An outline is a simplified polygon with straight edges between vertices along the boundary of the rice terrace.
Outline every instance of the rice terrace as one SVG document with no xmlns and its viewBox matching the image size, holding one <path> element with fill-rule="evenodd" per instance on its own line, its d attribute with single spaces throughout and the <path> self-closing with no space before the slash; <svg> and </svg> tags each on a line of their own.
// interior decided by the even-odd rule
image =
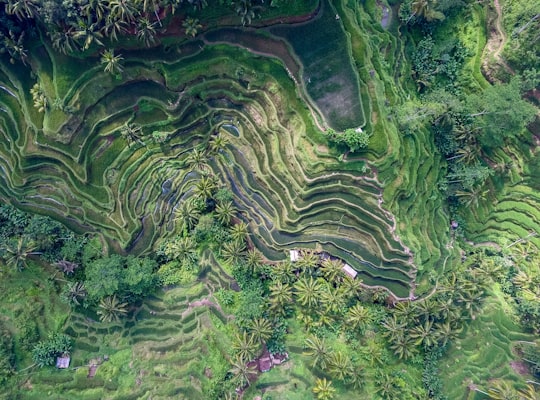
<svg viewBox="0 0 540 400">
<path fill-rule="evenodd" d="M 540 54 L 540 3 L 521 0 L 75 0 L 0 0 L 0 291 L 0 399 L 318 399 L 475 399 L 540 399 L 540 393 Z"/>
</svg>

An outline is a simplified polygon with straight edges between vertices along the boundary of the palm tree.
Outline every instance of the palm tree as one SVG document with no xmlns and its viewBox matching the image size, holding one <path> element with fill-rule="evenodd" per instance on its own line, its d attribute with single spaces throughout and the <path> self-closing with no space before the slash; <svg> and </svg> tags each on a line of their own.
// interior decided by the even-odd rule
<svg viewBox="0 0 540 400">
<path fill-rule="evenodd" d="M 294 270 L 295 272 L 295 267 L 288 259 L 287 261 L 279 262 L 274 265 L 272 269 L 271 274 L 273 280 L 285 283 L 290 283 L 294 281 L 295 277 Z"/>
<path fill-rule="evenodd" d="M 101 63 L 105 65 L 104 70 L 106 72 L 115 75 L 120 73 L 123 71 L 123 67 L 121 64 L 123 57 L 120 55 L 115 55 L 113 49 L 103 51 L 101 59 Z"/>
<path fill-rule="evenodd" d="M 108 15 L 106 19 L 105 25 L 103 26 L 102 30 L 107 37 L 114 41 L 118 41 L 118 36 L 124 34 L 127 30 L 128 23 L 125 21 L 112 16 L 113 15 Z"/>
<path fill-rule="evenodd" d="M 253 336 L 254 340 L 262 344 L 266 342 L 272 336 L 273 332 L 272 325 L 267 319 L 263 318 L 258 318 L 253 320 L 252 320 L 248 326 L 252 336 Z"/>
<path fill-rule="evenodd" d="M 241 21 L 243 26 L 250 24 L 252 20 L 255 16 L 255 9 L 252 4 L 251 0 L 239 0 L 236 4 L 236 13 L 241 17 Z"/>
<path fill-rule="evenodd" d="M 264 264 L 263 255 L 259 250 L 255 249 L 251 249 L 247 251 L 245 259 L 246 266 L 252 274 L 254 273 Z"/>
<path fill-rule="evenodd" d="M 105 322 L 116 322 L 120 320 L 120 316 L 127 314 L 127 303 L 120 303 L 115 295 L 103 298 L 100 302 L 99 307 L 97 313 L 100 317 L 100 321 Z"/>
<path fill-rule="evenodd" d="M 139 19 L 137 26 L 137 38 L 144 43 L 146 47 L 149 47 L 156 42 L 156 35 L 155 24 L 148 20 L 148 19 L 144 17 Z"/>
<path fill-rule="evenodd" d="M 348 299 L 354 299 L 359 297 L 364 290 L 362 287 L 362 280 L 353 278 L 346 274 L 339 286 L 343 291 Z"/>
<path fill-rule="evenodd" d="M 213 197 L 214 194 L 217 189 L 217 185 L 216 178 L 212 175 L 202 176 L 198 181 L 195 186 L 195 194 L 199 197 L 205 201 Z"/>
<path fill-rule="evenodd" d="M 142 129 L 139 125 L 131 123 L 126 123 L 121 127 L 120 132 L 121 136 L 126 140 L 128 144 L 137 142 L 143 145 L 145 143 L 141 141 L 142 135 Z"/>
<path fill-rule="evenodd" d="M 190 237 L 177 237 L 177 240 L 169 240 L 166 245 L 164 251 L 166 256 L 170 259 L 174 259 L 182 261 L 185 261 L 189 264 L 193 263 L 197 260 L 198 256 L 197 250 L 197 246 L 194 240 Z"/>
<path fill-rule="evenodd" d="M 193 37 L 197 35 L 199 29 L 203 26 L 200 24 L 198 19 L 190 17 L 189 17 L 184 20 L 184 21 L 182 25 L 184 27 L 186 35 Z"/>
<path fill-rule="evenodd" d="M 385 331 L 381 333 L 385 337 L 389 338 L 391 341 L 401 333 L 406 326 L 400 321 L 399 322 L 397 318 L 394 314 L 391 318 L 386 318 L 382 324 L 385 329 Z"/>
<path fill-rule="evenodd" d="M 242 334 L 237 332 L 232 343 L 232 348 L 235 352 L 237 357 L 242 361 L 247 362 L 253 360 L 257 354 L 259 350 L 259 343 L 255 340 L 255 336 L 244 331 Z"/>
<path fill-rule="evenodd" d="M 250 384 L 250 380 L 253 376 L 257 374 L 256 366 L 245 363 L 241 358 L 237 357 L 237 358 L 233 359 L 231 372 L 234 377 L 234 381 L 237 383 L 240 388 L 242 388 Z"/>
<path fill-rule="evenodd" d="M 83 299 L 87 296 L 87 292 L 83 282 L 69 282 L 63 296 L 63 298 L 70 304 L 80 305 Z"/>
<path fill-rule="evenodd" d="M 461 204 L 462 204 L 466 207 L 472 207 L 477 208 L 479 204 L 479 201 L 485 201 L 487 197 L 486 197 L 489 192 L 489 189 L 483 190 L 482 186 L 478 185 L 470 189 L 462 190 L 458 190 L 455 194 L 458 198 Z"/>
<path fill-rule="evenodd" d="M 498 380 L 494 381 L 493 386 L 488 389 L 487 393 L 490 399 L 497 400 L 519 400 L 522 398 L 519 394 L 506 380 Z"/>
<path fill-rule="evenodd" d="M 248 226 L 245 222 L 241 221 L 238 223 L 233 225 L 230 229 L 230 233 L 233 240 L 238 241 L 244 242 L 248 236 Z"/>
<path fill-rule="evenodd" d="M 322 290 L 321 284 L 310 276 L 309 278 L 302 276 L 295 284 L 294 288 L 295 288 L 297 300 L 299 301 L 301 305 L 305 306 L 312 309 L 318 305 Z"/>
<path fill-rule="evenodd" d="M 433 331 L 433 321 L 429 319 L 426 319 L 423 324 L 419 324 L 411 329 L 409 335 L 411 339 L 416 339 L 415 345 L 420 345 L 422 344 L 427 347 L 434 346 L 437 342 L 437 338 Z"/>
<path fill-rule="evenodd" d="M 385 373 L 381 373 L 376 379 L 375 391 L 380 394 L 383 399 L 393 400 L 399 398 L 398 393 L 399 395 L 399 390 L 395 383 L 394 384 L 394 379 Z"/>
<path fill-rule="evenodd" d="M 371 315 L 368 309 L 364 307 L 358 303 L 349 309 L 345 315 L 345 319 L 347 326 L 354 330 L 358 329 L 362 333 L 371 322 Z"/>
<path fill-rule="evenodd" d="M 214 154 L 218 154 L 223 150 L 225 149 L 229 142 L 227 138 L 220 134 L 217 135 L 212 137 L 210 141 L 210 151 Z"/>
<path fill-rule="evenodd" d="M 332 259 L 328 258 L 324 259 L 321 265 L 321 271 L 325 279 L 329 282 L 333 282 L 337 281 L 339 277 L 343 274 L 343 263 L 338 259 Z"/>
<path fill-rule="evenodd" d="M 83 44 L 82 46 L 83 50 L 88 50 L 92 44 L 96 44 L 100 46 L 104 46 L 100 39 L 104 38 L 102 34 L 98 29 L 97 23 L 90 24 L 84 21 L 79 20 L 79 25 L 77 30 L 73 34 L 73 38 L 77 40 L 81 40 Z"/>
<path fill-rule="evenodd" d="M 332 386 L 332 382 L 327 380 L 326 378 L 317 378 L 316 383 L 315 381 L 315 386 L 312 390 L 315 394 L 318 400 L 330 400 L 334 398 L 335 391 L 337 390 Z"/>
<path fill-rule="evenodd" d="M 308 273 L 314 275 L 317 268 L 319 264 L 319 256 L 313 251 L 309 250 L 303 252 L 301 257 L 297 262 L 298 267 Z"/>
<path fill-rule="evenodd" d="M 329 357 L 329 371 L 332 376 L 344 382 L 351 376 L 353 375 L 353 366 L 351 361 L 349 357 L 344 353 L 338 350 Z"/>
<path fill-rule="evenodd" d="M 208 171 L 208 158 L 206 152 L 203 148 L 195 147 L 190 153 L 186 159 L 186 163 L 191 170 L 204 171 Z"/>
<path fill-rule="evenodd" d="M 434 333 L 438 343 L 442 346 L 444 346 L 450 341 L 458 337 L 463 329 L 462 327 L 458 328 L 452 325 L 451 321 L 447 321 L 440 323 L 436 323 L 433 328 Z"/>
<path fill-rule="evenodd" d="M 21 271 L 27 266 L 27 260 L 29 256 L 41 254 L 42 253 L 37 251 L 37 245 L 31 240 L 26 236 L 20 236 L 16 242 L 12 240 L 7 243 L 2 249 L 4 253 L 3 257 L 7 265 L 15 269 L 15 268 Z"/>
<path fill-rule="evenodd" d="M 5 9 L 8 14 L 14 15 L 21 21 L 24 19 L 34 19 L 38 15 L 39 9 L 39 2 L 32 0 L 18 0 L 14 1 L 8 1 Z"/>
<path fill-rule="evenodd" d="M 418 350 L 412 337 L 408 334 L 400 330 L 391 340 L 390 348 L 395 352 L 393 353 L 401 359 L 408 359 L 417 354 Z"/>
<path fill-rule="evenodd" d="M 72 53 L 78 50 L 79 46 L 77 42 L 74 37 L 74 31 L 72 27 L 50 33 L 49 33 L 53 47 L 55 50 L 59 51 L 64 54 Z"/>
<path fill-rule="evenodd" d="M 304 348 L 306 349 L 303 354 L 312 358 L 312 367 L 319 367 L 325 369 L 333 353 L 333 352 L 329 347 L 324 338 L 320 338 L 314 335 L 312 335 L 306 339 L 304 343 Z"/>
<path fill-rule="evenodd" d="M 97 21 L 102 21 L 107 14 L 109 10 L 108 6 L 107 1 L 103 0 L 88 0 L 80 6 L 82 11 L 88 19 L 95 17 Z"/>
<path fill-rule="evenodd" d="M 111 0 L 109 3 L 110 15 L 117 19 L 126 23 L 131 24 L 136 21 L 136 17 L 139 13 L 131 0 Z"/>
<path fill-rule="evenodd" d="M 215 210 L 216 215 L 216 219 L 223 225 L 228 226 L 231 222 L 232 219 L 237 211 L 231 200 L 227 202 L 219 203 L 218 204 Z"/>
<path fill-rule="evenodd" d="M 287 311 L 292 302 L 292 289 L 289 284 L 278 281 L 269 287 L 270 293 L 270 310 L 278 314 L 284 315 Z"/>
<path fill-rule="evenodd" d="M 232 264 L 236 264 L 242 259 L 245 254 L 245 243 L 234 240 L 234 241 L 227 242 L 222 246 L 221 251 L 221 256 L 227 263 Z"/>
<path fill-rule="evenodd" d="M 175 220 L 179 225 L 179 229 L 183 232 L 184 236 L 197 225 L 200 217 L 200 213 L 197 209 L 193 202 L 189 200 L 184 200 L 176 210 L 175 215 Z"/>
</svg>

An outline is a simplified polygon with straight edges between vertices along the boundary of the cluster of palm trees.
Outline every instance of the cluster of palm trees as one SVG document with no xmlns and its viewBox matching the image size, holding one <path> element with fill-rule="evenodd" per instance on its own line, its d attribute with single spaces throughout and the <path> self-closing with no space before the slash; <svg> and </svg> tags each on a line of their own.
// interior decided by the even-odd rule
<svg viewBox="0 0 540 400">
<path fill-rule="evenodd" d="M 479 253 L 470 257 L 466 264 L 440 281 L 432 295 L 420 300 L 400 302 L 391 310 L 391 315 L 386 318 L 382 325 L 384 329 L 383 335 L 387 338 L 394 353 L 401 359 L 408 359 L 419 353 L 420 349 L 438 346 L 444 346 L 455 338 L 461 331 L 465 320 L 474 319 L 481 308 L 489 286 L 498 272 L 498 265 L 486 261 Z"/>
</svg>

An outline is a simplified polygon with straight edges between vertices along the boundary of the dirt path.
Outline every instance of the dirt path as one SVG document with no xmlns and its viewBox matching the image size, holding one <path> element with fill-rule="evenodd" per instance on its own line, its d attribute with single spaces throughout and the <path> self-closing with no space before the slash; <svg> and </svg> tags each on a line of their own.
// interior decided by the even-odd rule
<svg viewBox="0 0 540 400">
<path fill-rule="evenodd" d="M 501 56 L 501 54 L 507 41 L 507 36 L 502 26 L 502 9 L 499 0 L 493 0 L 493 4 L 496 11 L 496 17 L 494 21 L 494 26 L 489 26 L 489 36 L 484 50 L 482 66 L 483 72 L 487 79 L 491 81 L 495 80 L 493 68 L 497 65 L 501 66 L 510 74 L 514 75 L 515 71 L 511 68 Z M 495 65 L 490 65 L 490 55 L 495 61 Z"/>
</svg>

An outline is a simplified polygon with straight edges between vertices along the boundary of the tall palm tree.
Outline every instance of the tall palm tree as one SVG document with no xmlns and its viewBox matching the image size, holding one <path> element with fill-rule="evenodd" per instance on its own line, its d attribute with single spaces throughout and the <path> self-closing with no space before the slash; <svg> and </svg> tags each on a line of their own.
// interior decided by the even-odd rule
<svg viewBox="0 0 540 400">
<path fill-rule="evenodd" d="M 108 15 L 106 18 L 105 23 L 102 29 L 104 35 L 114 41 L 118 41 L 118 35 L 122 35 L 128 31 L 128 24 L 130 23 L 111 15 Z"/>
<path fill-rule="evenodd" d="M 72 53 L 78 50 L 79 46 L 77 42 L 74 37 L 74 31 L 72 27 L 49 33 L 53 47 L 55 50 L 59 51 L 64 54 Z"/>
<path fill-rule="evenodd" d="M 69 304 L 81 305 L 82 300 L 87 296 L 87 292 L 83 282 L 69 282 L 65 291 L 63 297 Z"/>
<path fill-rule="evenodd" d="M 484 202 L 487 198 L 489 192 L 489 188 L 484 190 L 482 186 L 477 185 L 470 189 L 460 190 L 456 191 L 455 195 L 459 199 L 460 203 L 467 207 L 471 207 L 478 208 L 479 203 L 480 201 Z"/>
<path fill-rule="evenodd" d="M 257 374 L 256 366 L 249 365 L 240 358 L 237 357 L 232 360 L 232 367 L 231 372 L 234 377 L 234 380 L 239 387 L 242 388 L 250 385 L 250 379 Z"/>
<path fill-rule="evenodd" d="M 322 288 L 321 283 L 316 280 L 311 276 L 308 278 L 303 276 L 295 283 L 294 288 L 296 293 L 296 297 L 300 304 L 307 307 L 311 309 L 315 308 L 319 304 L 319 300 L 322 292 Z"/>
<path fill-rule="evenodd" d="M 319 257 L 314 251 L 308 250 L 303 252 L 302 251 L 302 255 L 297 262 L 298 267 L 306 272 L 315 276 L 315 272 L 319 265 Z"/>
<path fill-rule="evenodd" d="M 13 1 L 8 1 L 5 9 L 8 14 L 14 15 L 21 21 L 24 19 L 34 19 L 38 16 L 39 10 L 39 2 L 35 0 L 17 0 Z"/>
<path fill-rule="evenodd" d="M 345 319 L 347 326 L 354 330 L 360 330 L 362 333 L 371 322 L 371 315 L 368 309 L 364 307 L 358 303 L 349 309 L 345 315 Z"/>
<path fill-rule="evenodd" d="M 253 18 L 255 18 L 255 8 L 252 4 L 252 0 L 240 0 L 235 3 L 236 7 L 235 12 L 241 17 L 241 21 L 243 26 L 250 24 Z"/>
<path fill-rule="evenodd" d="M 31 240 L 26 236 L 20 236 L 17 241 L 11 240 L 7 244 L 3 246 L 3 257 L 7 265 L 12 268 L 22 271 L 27 265 L 27 260 L 29 256 L 41 254 L 42 253 L 37 251 L 37 245 Z"/>
<path fill-rule="evenodd" d="M 406 326 L 400 321 L 398 319 L 394 314 L 393 316 L 385 319 L 382 324 L 384 330 L 382 333 L 383 336 L 389 338 L 391 341 L 401 333 Z"/>
<path fill-rule="evenodd" d="M 110 15 L 117 19 L 129 24 L 136 22 L 136 16 L 139 14 L 132 0 L 110 0 L 109 5 Z"/>
<path fill-rule="evenodd" d="M 292 289 L 289 284 L 278 281 L 270 285 L 270 310 L 278 314 L 286 314 L 292 302 Z"/>
<path fill-rule="evenodd" d="M 82 50 L 88 50 L 92 44 L 96 44 L 100 46 L 105 46 L 101 40 L 103 37 L 102 33 L 100 32 L 96 23 L 89 23 L 85 21 L 79 20 L 79 24 L 77 29 L 73 34 L 73 38 L 82 42 Z"/>
<path fill-rule="evenodd" d="M 109 296 L 102 299 L 99 304 L 97 313 L 100 317 L 100 321 L 105 322 L 115 322 L 119 321 L 120 317 L 127 313 L 127 303 L 122 303 L 116 298 L 116 294 L 112 296 Z"/>
<path fill-rule="evenodd" d="M 273 332 L 272 326 L 270 322 L 265 318 L 258 318 L 253 320 L 249 323 L 248 328 L 255 341 L 261 343 L 265 343 L 272 336 Z"/>
<path fill-rule="evenodd" d="M 120 55 L 114 55 L 114 49 L 110 49 L 103 51 L 101 59 L 101 63 L 105 65 L 104 70 L 106 72 L 115 75 L 120 73 L 123 71 L 123 67 L 121 63 L 124 58 Z"/>
<path fill-rule="evenodd" d="M 324 370 L 329 362 L 333 352 L 329 347 L 324 338 L 320 338 L 314 335 L 312 335 L 304 341 L 304 346 L 305 350 L 303 354 L 312 358 L 312 367 L 319 367 Z"/>
<path fill-rule="evenodd" d="M 155 24 L 151 22 L 148 18 L 143 17 L 138 20 L 137 29 L 137 38 L 144 43 L 146 47 L 149 47 L 156 42 L 156 37 L 157 33 L 155 28 Z"/>
<path fill-rule="evenodd" d="M 215 211 L 217 220 L 223 225 L 228 226 L 231 222 L 232 218 L 233 218 L 237 211 L 231 200 L 227 202 L 220 202 L 216 207 Z"/>
<path fill-rule="evenodd" d="M 458 336 L 464 328 L 455 326 L 449 321 L 434 324 L 433 330 L 437 341 L 441 346 L 445 346 L 448 342 L 458 337 Z"/>
<path fill-rule="evenodd" d="M 332 382 L 327 380 L 326 378 L 317 378 L 315 382 L 315 386 L 312 390 L 316 396 L 318 400 L 330 400 L 334 399 L 336 389 L 332 386 Z"/>
<path fill-rule="evenodd" d="M 244 331 L 242 334 L 237 332 L 232 343 L 232 348 L 239 359 L 245 362 L 253 360 L 256 356 L 260 348 L 259 346 L 259 342 L 255 340 L 255 336 Z"/>
<path fill-rule="evenodd" d="M 344 382 L 351 376 L 352 376 L 354 371 L 352 363 L 350 357 L 341 351 L 337 351 L 332 354 L 329 358 L 329 371 L 332 376 Z"/>
<path fill-rule="evenodd" d="M 287 260 L 288 261 L 279 262 L 274 265 L 271 271 L 271 275 L 273 280 L 285 283 L 292 283 L 295 279 L 295 266 L 291 262 Z"/>
<path fill-rule="evenodd" d="M 429 319 L 426 319 L 423 324 L 419 324 L 415 326 L 409 331 L 409 335 L 411 339 L 415 339 L 415 345 L 423 345 L 427 347 L 431 347 L 437 343 L 437 338 L 433 330 L 433 321 Z"/>
<path fill-rule="evenodd" d="M 184 236 L 197 225 L 200 217 L 200 214 L 192 200 L 184 200 L 176 210 L 175 215 L 175 221 L 179 224 L 178 228 L 183 232 Z"/>
<path fill-rule="evenodd" d="M 128 142 L 128 146 L 132 143 L 136 142 L 142 145 L 145 143 L 141 140 L 142 136 L 142 129 L 139 125 L 131 123 L 125 123 L 120 129 L 120 133 L 123 138 Z"/>
<path fill-rule="evenodd" d="M 230 229 L 230 233 L 233 240 L 238 241 L 244 242 L 248 236 L 248 226 L 245 222 L 241 221 L 238 223 L 233 225 Z"/>
<path fill-rule="evenodd" d="M 321 294 L 321 303 L 325 309 L 329 312 L 342 314 L 345 306 L 345 298 L 344 293 L 340 290 L 335 290 L 330 283 L 326 283 L 325 288 L 327 290 L 323 290 Z"/>
<path fill-rule="evenodd" d="M 93 17 L 98 21 L 102 21 L 107 14 L 109 10 L 108 5 L 106 0 L 88 0 L 81 5 L 81 10 L 89 20 Z"/>
<path fill-rule="evenodd" d="M 321 264 L 321 270 L 322 274 L 327 281 L 332 282 L 337 281 L 339 277 L 343 274 L 343 264 L 341 260 L 337 259 L 332 259 L 328 258 L 323 260 Z"/>
<path fill-rule="evenodd" d="M 198 19 L 190 17 L 189 17 L 184 20 L 184 21 L 182 25 L 184 27 L 186 35 L 188 36 L 195 37 L 197 34 L 199 29 L 203 26 L 200 24 Z"/>
<path fill-rule="evenodd" d="M 186 262 L 190 264 L 194 263 L 198 259 L 197 246 L 194 240 L 190 237 L 179 237 L 175 240 L 169 240 L 166 245 L 164 250 L 165 254 L 169 259 L 173 259 Z"/>
<path fill-rule="evenodd" d="M 210 151 L 214 154 L 219 154 L 221 151 L 225 149 L 229 142 L 228 139 L 224 136 L 220 134 L 213 136 L 209 144 Z"/>
<path fill-rule="evenodd" d="M 259 250 L 255 249 L 251 249 L 247 251 L 245 259 L 246 266 L 252 274 L 259 270 L 264 263 L 263 256 L 263 255 Z"/>
<path fill-rule="evenodd" d="M 195 186 L 195 193 L 197 196 L 205 201 L 212 198 L 215 193 L 217 189 L 217 183 L 216 178 L 212 175 L 208 175 L 206 176 L 202 176 L 197 182 Z"/>
<path fill-rule="evenodd" d="M 186 163 L 191 170 L 202 171 L 208 171 L 208 157 L 206 153 L 205 149 L 199 147 L 195 147 L 189 154 L 186 159 Z"/>
<path fill-rule="evenodd" d="M 521 400 L 521 397 L 517 391 L 517 390 L 512 387 L 510 383 L 504 380 L 500 380 L 500 379 L 493 382 L 491 387 L 487 390 L 490 399 L 497 400 Z"/>
<path fill-rule="evenodd" d="M 375 391 L 385 400 L 393 400 L 399 398 L 398 393 L 399 395 L 399 389 L 395 383 L 394 379 L 386 373 L 381 373 L 376 379 Z"/>
<path fill-rule="evenodd" d="M 407 334 L 403 332 L 399 332 L 392 340 L 390 347 L 394 352 L 400 359 L 408 359 L 412 357 L 418 353 L 418 350 L 412 337 Z"/>
<path fill-rule="evenodd" d="M 227 242 L 222 246 L 221 251 L 221 255 L 225 261 L 231 264 L 235 264 L 239 262 L 243 258 L 245 254 L 245 243 L 238 241 L 234 240 L 234 241 Z"/>
</svg>

